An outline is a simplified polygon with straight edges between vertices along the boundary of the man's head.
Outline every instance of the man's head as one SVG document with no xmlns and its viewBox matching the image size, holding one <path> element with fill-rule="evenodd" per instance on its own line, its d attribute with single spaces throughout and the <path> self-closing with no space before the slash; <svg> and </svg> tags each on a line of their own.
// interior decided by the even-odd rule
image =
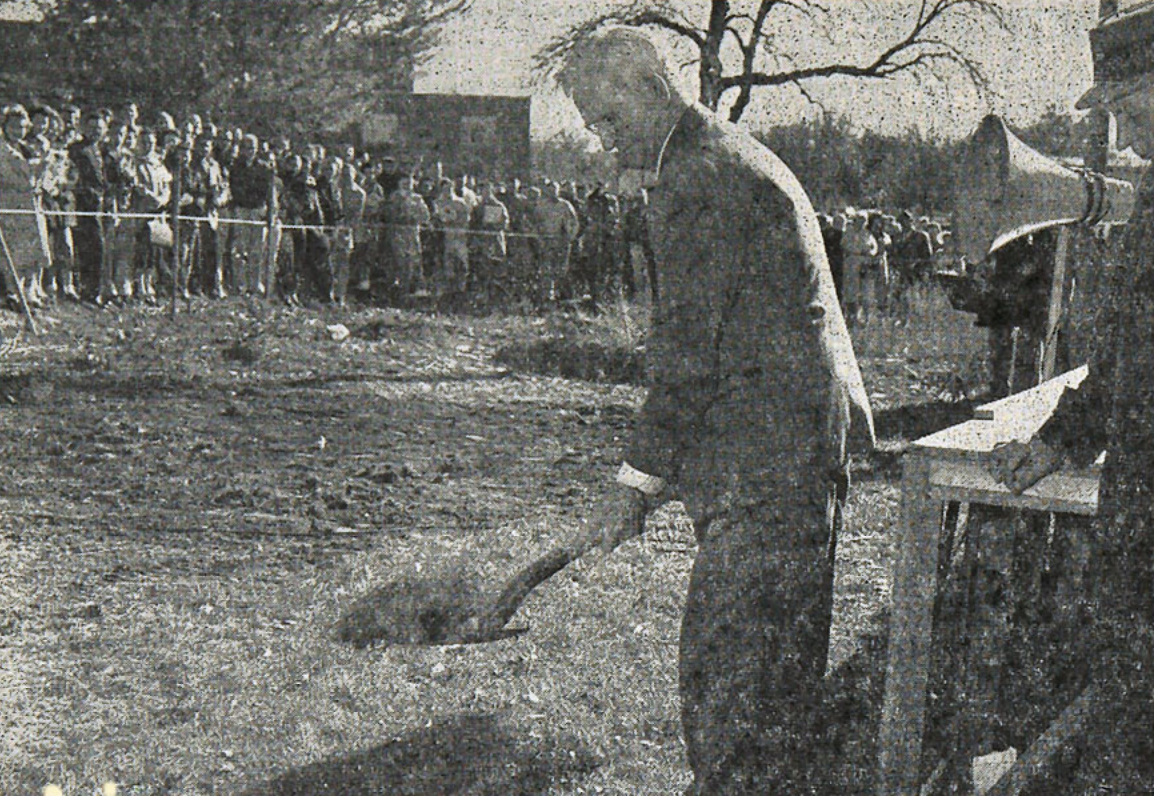
<svg viewBox="0 0 1154 796">
<path fill-rule="evenodd" d="M 3 128 L 5 137 L 12 141 L 19 141 L 24 139 L 30 131 L 32 126 L 26 109 L 21 105 L 10 105 L 3 109 Z"/>
<path fill-rule="evenodd" d="M 662 147 L 671 129 L 688 104 L 675 89 L 671 74 L 657 48 L 645 33 L 630 28 L 614 27 L 581 42 L 573 48 L 557 76 L 558 83 L 573 100 L 588 127 L 599 136 L 606 151 L 617 150 L 618 163 L 624 168 L 653 169 L 657 167 Z"/>
<path fill-rule="evenodd" d="M 1094 86 L 1079 100 L 1077 107 L 1081 109 L 1100 108 L 1114 113 L 1117 120 L 1117 145 L 1120 150 L 1131 146 L 1141 157 L 1154 157 L 1154 6 L 1140 5 L 1108 17 L 1090 33 L 1094 60 Z"/>
<path fill-rule="evenodd" d="M 247 162 L 255 158 L 259 148 L 258 140 L 255 135 L 249 134 L 243 137 L 240 141 L 240 147 L 239 156 Z"/>
<path fill-rule="evenodd" d="M 85 135 L 91 140 L 98 141 L 104 139 L 107 134 L 108 126 L 107 117 L 99 111 L 94 111 L 87 116 L 85 120 Z"/>
</svg>

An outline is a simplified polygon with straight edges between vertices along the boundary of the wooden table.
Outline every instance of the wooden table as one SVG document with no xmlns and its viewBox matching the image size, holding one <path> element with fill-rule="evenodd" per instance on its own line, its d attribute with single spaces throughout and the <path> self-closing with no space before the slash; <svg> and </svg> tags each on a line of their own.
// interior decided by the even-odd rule
<svg viewBox="0 0 1154 796">
<path fill-rule="evenodd" d="M 921 788 L 920 775 L 927 689 L 933 655 L 933 607 L 938 588 L 938 560 L 944 502 L 974 503 L 1091 516 L 1097 512 L 1099 471 L 1064 471 L 1050 475 L 1020 495 L 1015 495 L 989 475 L 990 452 L 1000 443 L 1027 440 L 1047 421 L 1065 388 L 1076 388 L 1086 376 L 1085 366 L 1048 381 L 1032 389 L 978 408 L 974 419 L 913 442 L 904 459 L 901 524 L 895 550 L 888 659 L 882 718 L 879 739 L 879 796 L 917 796 Z"/>
</svg>

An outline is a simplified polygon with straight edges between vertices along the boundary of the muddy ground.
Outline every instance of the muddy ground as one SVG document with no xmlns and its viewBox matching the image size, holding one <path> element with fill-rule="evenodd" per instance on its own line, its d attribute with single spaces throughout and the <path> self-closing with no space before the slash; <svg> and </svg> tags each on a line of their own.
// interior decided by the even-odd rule
<svg viewBox="0 0 1154 796">
<path fill-rule="evenodd" d="M 10 344 L 0 364 L 0 551 L 6 575 L 0 582 L 0 793 L 33 794 L 50 781 L 78 794 L 115 780 L 124 794 L 672 793 L 689 783 L 677 724 L 676 649 L 680 610 L 694 551 L 691 527 L 676 505 L 661 511 L 645 534 L 610 557 L 577 564 L 541 588 L 514 619 L 530 632 L 492 645 L 355 650 L 333 641 L 332 624 L 355 597 L 391 578 L 465 566 L 492 581 L 579 527 L 607 487 L 642 396 L 638 329 L 627 319 L 447 317 L 387 310 L 330 311 L 279 308 L 233 299 L 184 307 L 174 322 L 160 309 L 101 310 L 67 305 L 42 312 L 43 336 L 17 338 L 19 317 L 0 312 L 0 330 Z M 848 529 L 840 543 L 833 662 L 841 663 L 885 631 L 876 618 L 889 592 L 890 534 L 897 521 L 901 450 L 906 441 L 970 415 L 951 387 L 969 378 L 978 340 L 950 338 L 948 356 L 926 347 L 925 334 L 890 328 L 886 342 L 863 341 L 863 365 L 883 439 L 879 452 L 857 455 Z M 864 722 L 842 748 L 845 792 L 864 789 L 869 780 L 869 726 Z M 340 322 L 352 333 L 335 342 L 326 326 Z"/>
</svg>

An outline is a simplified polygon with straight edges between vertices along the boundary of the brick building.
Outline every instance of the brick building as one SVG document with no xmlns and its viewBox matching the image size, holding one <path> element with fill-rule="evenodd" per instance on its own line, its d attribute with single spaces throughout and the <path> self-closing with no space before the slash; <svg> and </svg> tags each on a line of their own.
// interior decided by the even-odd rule
<svg viewBox="0 0 1154 796">
<path fill-rule="evenodd" d="M 531 166 L 530 139 L 530 97 L 403 93 L 384 94 L 372 107 L 364 108 L 360 120 L 353 124 L 349 136 L 359 147 L 376 154 L 395 156 L 403 167 L 442 162 L 446 177 L 466 173 L 477 176 L 504 179 L 529 178 Z"/>
</svg>

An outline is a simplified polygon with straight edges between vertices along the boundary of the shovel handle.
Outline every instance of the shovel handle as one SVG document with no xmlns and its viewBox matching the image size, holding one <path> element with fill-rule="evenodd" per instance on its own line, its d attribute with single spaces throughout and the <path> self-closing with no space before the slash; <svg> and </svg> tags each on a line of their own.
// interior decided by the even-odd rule
<svg viewBox="0 0 1154 796">
<path fill-rule="evenodd" d="M 521 569 L 506 583 L 494 604 L 490 617 L 494 627 L 502 627 L 512 618 L 531 591 L 573 562 L 599 546 L 601 535 L 599 528 L 592 531 L 583 529 L 581 533 L 553 548 Z"/>
</svg>

